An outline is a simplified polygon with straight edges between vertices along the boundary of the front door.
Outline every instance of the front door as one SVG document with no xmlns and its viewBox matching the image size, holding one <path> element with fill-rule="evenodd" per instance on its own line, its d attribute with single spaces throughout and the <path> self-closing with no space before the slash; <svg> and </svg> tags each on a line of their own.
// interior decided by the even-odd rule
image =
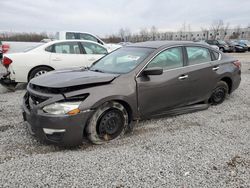
<svg viewBox="0 0 250 188">
<path fill-rule="evenodd" d="M 189 91 L 189 86 L 190 82 L 184 66 L 183 47 L 174 47 L 161 52 L 148 64 L 146 68 L 155 67 L 162 67 L 164 71 L 162 75 L 143 76 L 143 75 L 136 78 L 137 84 L 138 100 L 138 104 L 140 115 L 144 118 L 153 115 L 161 114 L 170 109 L 179 106 L 184 106 L 187 102 L 186 96 Z"/>
</svg>

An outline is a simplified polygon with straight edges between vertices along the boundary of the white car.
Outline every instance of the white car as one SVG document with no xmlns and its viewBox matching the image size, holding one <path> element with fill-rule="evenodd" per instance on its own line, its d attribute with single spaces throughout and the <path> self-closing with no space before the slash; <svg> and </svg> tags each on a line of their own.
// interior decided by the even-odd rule
<svg viewBox="0 0 250 188">
<path fill-rule="evenodd" d="M 59 40 L 70 40 L 77 39 L 84 40 L 88 40 L 96 42 L 102 45 L 107 48 L 108 52 L 111 52 L 123 46 L 119 45 L 120 44 L 110 44 L 106 43 L 103 41 L 97 36 L 87 32 L 73 31 L 60 31 L 56 33 L 56 39 Z"/>
<path fill-rule="evenodd" d="M 109 52 L 101 45 L 97 43 L 89 41 L 83 40 L 61 40 L 59 41 L 54 41 L 46 43 L 22 53 L 18 53 L 8 54 L 4 55 L 2 62 L 3 66 L 7 69 L 7 73 L 3 75 L 0 81 L 2 85 L 6 85 L 10 84 L 14 85 L 15 83 L 26 82 L 35 77 L 50 71 L 59 69 L 79 67 L 86 67 L 92 65 L 92 63 L 99 59 Z"/>
</svg>

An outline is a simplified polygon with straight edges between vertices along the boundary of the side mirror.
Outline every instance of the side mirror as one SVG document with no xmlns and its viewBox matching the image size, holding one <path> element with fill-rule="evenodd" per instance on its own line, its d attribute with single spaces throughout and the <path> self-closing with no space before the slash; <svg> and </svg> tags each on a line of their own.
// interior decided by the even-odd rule
<svg viewBox="0 0 250 188">
<path fill-rule="evenodd" d="M 142 75 L 161 75 L 163 72 L 163 68 L 159 67 L 151 67 L 153 68 L 148 68 L 144 69 L 142 73 L 144 74 Z"/>
</svg>

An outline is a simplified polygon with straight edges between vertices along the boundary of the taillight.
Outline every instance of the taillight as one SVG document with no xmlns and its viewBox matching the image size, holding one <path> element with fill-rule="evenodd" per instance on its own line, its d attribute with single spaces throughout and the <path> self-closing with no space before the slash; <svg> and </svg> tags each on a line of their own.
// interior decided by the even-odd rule
<svg viewBox="0 0 250 188">
<path fill-rule="evenodd" d="M 2 51 L 3 53 L 7 53 L 10 47 L 8 44 L 3 44 L 2 47 Z"/>
<path fill-rule="evenodd" d="M 241 69 L 241 62 L 238 60 L 237 60 L 234 62 L 233 63 L 237 68 Z"/>
<path fill-rule="evenodd" d="M 7 69 L 12 62 L 12 60 L 10 58 L 6 57 L 4 57 L 2 61 L 2 63 Z"/>
</svg>

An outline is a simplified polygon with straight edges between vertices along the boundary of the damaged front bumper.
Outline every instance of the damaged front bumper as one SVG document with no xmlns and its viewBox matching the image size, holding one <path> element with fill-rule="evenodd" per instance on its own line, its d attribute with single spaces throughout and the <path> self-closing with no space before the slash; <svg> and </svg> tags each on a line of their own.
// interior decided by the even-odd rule
<svg viewBox="0 0 250 188">
<path fill-rule="evenodd" d="M 86 135 L 84 134 L 84 130 L 88 120 L 91 116 L 93 112 L 92 110 L 83 111 L 78 114 L 74 115 L 52 115 L 45 112 L 41 109 L 46 105 L 42 103 L 34 106 L 32 99 L 29 95 L 29 93 L 26 93 L 23 102 L 22 106 L 23 112 L 23 117 L 24 121 L 27 121 L 27 125 L 30 133 L 36 137 L 41 141 L 46 143 L 64 146 L 74 146 L 82 144 L 85 139 L 86 141 Z"/>
</svg>

